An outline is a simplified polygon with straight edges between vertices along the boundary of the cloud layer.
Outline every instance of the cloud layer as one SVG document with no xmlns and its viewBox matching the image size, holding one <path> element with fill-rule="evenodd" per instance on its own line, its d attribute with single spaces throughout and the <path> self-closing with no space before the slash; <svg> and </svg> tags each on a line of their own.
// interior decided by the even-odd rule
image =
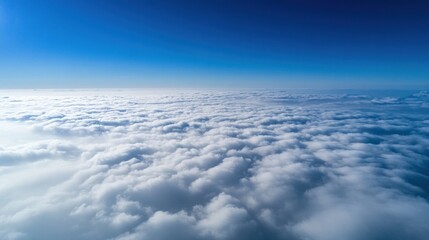
<svg viewBox="0 0 429 240">
<path fill-rule="evenodd" d="M 289 239 L 293 240 L 370 239 L 426 239 L 429 233 L 429 99 L 427 91 L 401 98 L 387 97 L 371 97 L 363 95 L 293 94 L 280 91 L 191 91 L 154 93 L 133 91 L 47 91 L 43 92 L 0 92 L 0 239 Z"/>
</svg>

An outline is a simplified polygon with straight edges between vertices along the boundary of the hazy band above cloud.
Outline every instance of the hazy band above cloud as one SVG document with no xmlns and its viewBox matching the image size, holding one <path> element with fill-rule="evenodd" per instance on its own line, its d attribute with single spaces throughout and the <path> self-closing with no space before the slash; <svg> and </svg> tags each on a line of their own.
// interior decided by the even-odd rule
<svg viewBox="0 0 429 240">
<path fill-rule="evenodd" d="M 429 232 L 429 100 L 427 91 L 402 98 L 386 97 L 375 98 L 362 95 L 290 94 L 280 91 L 194 91 L 151 94 L 137 91 L 85 92 L 52 91 L 19 93 L 10 91 L 0 94 L 0 239 L 295 239 L 329 240 L 334 239 L 427 239 Z"/>
</svg>

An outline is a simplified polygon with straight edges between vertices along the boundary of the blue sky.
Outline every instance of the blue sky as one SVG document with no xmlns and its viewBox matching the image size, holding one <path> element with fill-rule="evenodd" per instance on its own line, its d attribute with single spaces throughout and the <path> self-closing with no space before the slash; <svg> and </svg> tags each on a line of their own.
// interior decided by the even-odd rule
<svg viewBox="0 0 429 240">
<path fill-rule="evenodd" d="M 428 88 L 429 82 L 429 4 L 424 1 L 330 1 L 229 1 L 223 0 L 201 1 L 130 1 L 107 1 L 1 0 L 0 5 L 0 87 L 9 88 L 123 87 L 240 87 L 345 88 Z"/>
</svg>

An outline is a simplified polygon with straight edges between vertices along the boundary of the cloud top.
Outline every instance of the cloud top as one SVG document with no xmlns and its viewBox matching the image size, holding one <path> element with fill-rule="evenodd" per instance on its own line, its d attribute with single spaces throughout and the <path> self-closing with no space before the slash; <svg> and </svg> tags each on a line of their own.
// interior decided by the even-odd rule
<svg viewBox="0 0 429 240">
<path fill-rule="evenodd" d="M 128 91 L 108 92 L 77 92 L 64 94 L 53 91 L 48 94 L 32 94 L 4 93 L 0 101 L 0 126 L 4 128 L 0 143 L 0 239 L 297 239 L 425 239 L 429 234 L 429 173 L 429 99 L 426 91 L 406 97 L 372 97 L 364 95 L 291 94 L 283 91 L 197 91 L 149 94 Z"/>
</svg>

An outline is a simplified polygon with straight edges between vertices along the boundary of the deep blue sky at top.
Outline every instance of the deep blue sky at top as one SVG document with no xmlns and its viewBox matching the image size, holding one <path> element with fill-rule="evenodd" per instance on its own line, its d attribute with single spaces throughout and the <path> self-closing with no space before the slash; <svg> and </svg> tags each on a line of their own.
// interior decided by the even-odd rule
<svg viewBox="0 0 429 240">
<path fill-rule="evenodd" d="M 132 87 L 278 87 L 343 88 L 427 88 L 429 84 L 429 1 L 397 1 L 307 0 L 285 1 L 183 0 L 72 0 L 0 0 L 0 88 Z"/>
</svg>

